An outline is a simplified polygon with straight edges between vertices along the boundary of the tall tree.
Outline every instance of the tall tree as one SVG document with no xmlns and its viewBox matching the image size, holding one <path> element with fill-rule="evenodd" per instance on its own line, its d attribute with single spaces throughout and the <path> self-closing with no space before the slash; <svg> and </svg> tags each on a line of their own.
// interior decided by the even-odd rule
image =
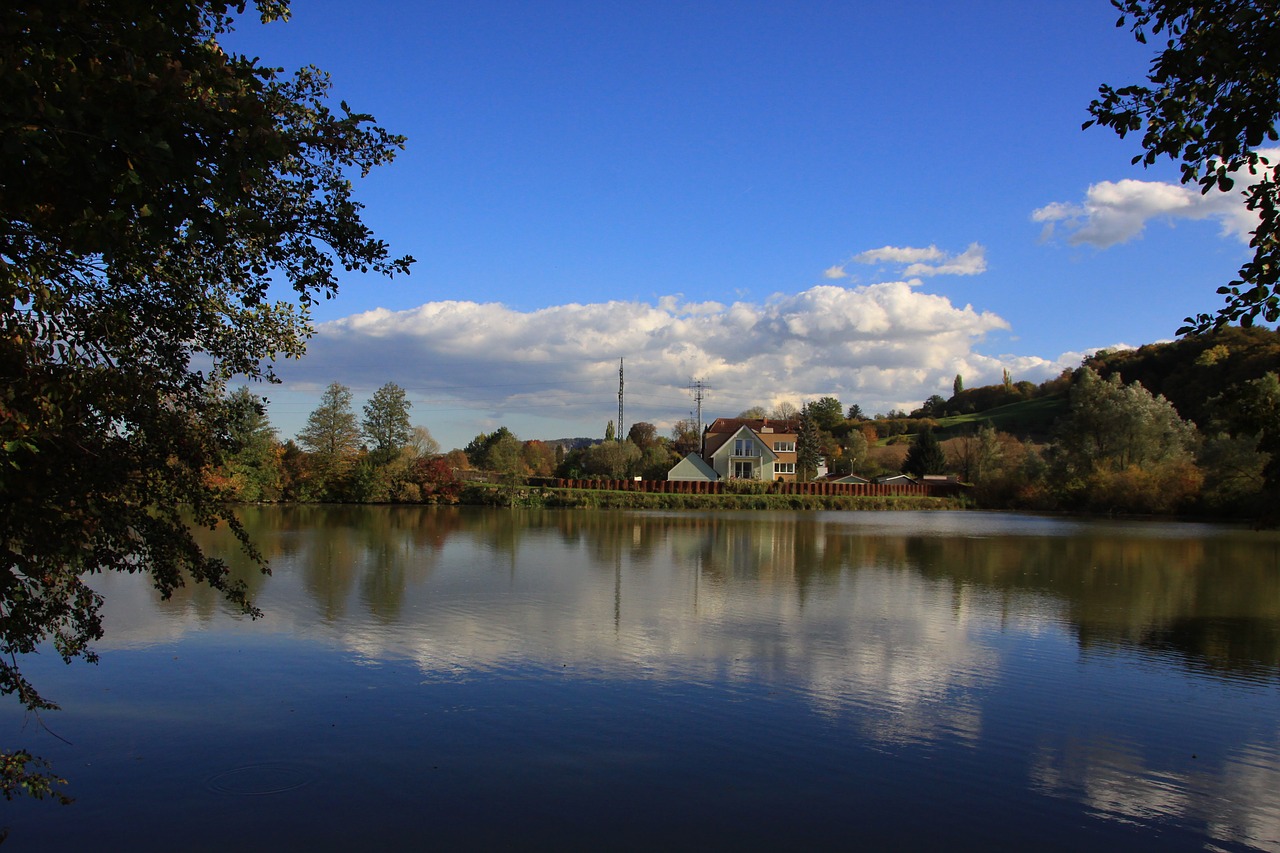
<svg viewBox="0 0 1280 853">
<path fill-rule="evenodd" d="M 280 450 L 275 431 L 268 420 L 262 400 L 242 386 L 228 396 L 229 413 L 227 438 L 228 450 L 226 465 L 237 498 L 244 501 L 279 500 L 282 489 L 282 471 L 280 461 Z"/>
<path fill-rule="evenodd" d="M 1130 466 L 1142 468 L 1186 456 L 1196 438 L 1195 426 L 1180 418 L 1172 405 L 1162 396 L 1154 396 L 1138 382 L 1124 384 L 1117 373 L 1104 380 L 1089 366 L 1079 370 L 1069 396 L 1070 406 L 1068 416 L 1060 421 L 1055 446 L 1058 460 L 1071 474 L 1084 475 L 1096 469 L 1122 470 Z"/>
<path fill-rule="evenodd" d="M 363 407 L 364 417 L 361 424 L 362 433 L 377 457 L 384 461 L 391 459 L 413 437 L 413 429 L 410 422 L 409 411 L 412 406 L 406 395 L 405 389 L 393 382 L 388 382 L 378 389 Z"/>
<path fill-rule="evenodd" d="M 826 396 L 808 404 L 808 412 L 818 428 L 824 432 L 831 433 L 844 422 L 844 409 L 842 404 L 836 397 Z"/>
<path fill-rule="evenodd" d="M 163 596 L 189 578 L 208 583 L 251 612 L 243 586 L 232 583 L 224 564 L 203 554 L 188 526 L 226 521 L 247 544 L 245 534 L 203 472 L 220 460 L 227 400 L 207 391 L 208 378 L 269 376 L 273 359 L 301 354 L 310 331 L 308 306 L 337 292 L 336 269 L 407 273 L 411 258 L 394 259 L 363 223 L 351 179 L 389 161 L 404 141 L 372 124 L 369 116 L 330 106 L 328 76 L 310 66 L 287 77 L 219 44 L 245 3 L 169 0 L 86 3 L 75 0 L 12 0 L 0 7 L 0 141 L 5 166 L 0 176 L 0 429 L 0 609 L 0 694 L 13 694 L 30 709 L 52 707 L 19 671 L 19 659 L 47 638 L 64 658 L 90 655 L 89 644 L 100 636 L 99 599 L 80 578 L 94 571 L 146 569 Z M 49 793 L 48 777 L 5 752 L 0 755 L 4 789 Z M 286 0 L 256 0 L 263 22 L 288 17 Z M 272 301 L 272 284 L 293 288 L 293 300 Z"/>
<path fill-rule="evenodd" d="M 633 424 L 628 433 L 627 438 L 643 452 L 657 441 L 657 429 L 654 424 L 642 421 Z"/>
<path fill-rule="evenodd" d="M 821 439 L 817 425 L 809 410 L 809 405 L 805 404 L 801 410 L 799 418 L 799 428 L 796 447 L 797 459 L 796 465 L 798 481 L 803 482 L 810 482 L 816 474 L 821 455 Z"/>
<path fill-rule="evenodd" d="M 700 437 L 697 423 L 691 418 L 678 420 L 673 426 L 671 433 L 673 444 L 673 449 L 682 457 L 700 450 Z"/>
<path fill-rule="evenodd" d="M 305 425 L 297 437 L 302 446 L 320 458 L 323 465 L 331 470 L 340 469 L 353 460 L 359 448 L 361 433 L 354 413 L 351 408 L 352 394 L 349 388 L 337 382 L 332 382 L 321 397 L 319 405 L 311 412 Z"/>
<path fill-rule="evenodd" d="M 962 374 L 957 374 L 954 379 L 953 384 L 953 396 L 958 395 L 964 390 L 964 384 Z"/>
<path fill-rule="evenodd" d="M 408 448 L 416 458 L 428 458 L 438 456 L 441 450 L 439 442 L 434 438 L 427 427 L 419 425 L 414 427 L 407 443 Z"/>
<path fill-rule="evenodd" d="M 1260 219 L 1251 241 L 1254 257 L 1239 269 L 1239 278 L 1217 289 L 1226 300 L 1215 316 L 1203 313 L 1187 318 L 1180 332 L 1201 331 L 1237 320 L 1247 327 L 1260 317 L 1271 323 L 1280 319 L 1280 188 L 1276 168 L 1259 150 L 1265 142 L 1276 142 L 1280 107 L 1280 76 L 1274 72 L 1280 51 L 1280 15 L 1270 0 L 1111 0 L 1121 14 L 1116 26 L 1129 26 L 1138 41 L 1145 45 L 1148 33 L 1165 35 L 1165 45 L 1151 63 L 1146 85 L 1099 86 L 1099 97 L 1088 105 L 1093 118 L 1083 124 L 1111 127 L 1121 138 L 1142 130 L 1142 153 L 1132 160 L 1148 167 L 1164 156 L 1180 163 L 1182 184 L 1199 184 L 1202 193 L 1235 191 L 1237 180 L 1246 179 L 1243 201 Z"/>
<path fill-rule="evenodd" d="M 791 420 L 798 416 L 799 410 L 794 404 L 788 401 L 784 401 L 775 405 L 770 416 L 770 417 L 781 420 Z"/>
<path fill-rule="evenodd" d="M 945 453 L 931 428 L 927 427 L 916 435 L 903 462 L 902 471 L 917 477 L 945 473 L 947 463 Z"/>
</svg>

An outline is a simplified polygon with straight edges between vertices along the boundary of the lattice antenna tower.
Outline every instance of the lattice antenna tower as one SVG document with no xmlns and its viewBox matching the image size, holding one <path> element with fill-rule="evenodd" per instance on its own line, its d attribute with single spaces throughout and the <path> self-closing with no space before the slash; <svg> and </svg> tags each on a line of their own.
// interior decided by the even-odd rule
<svg viewBox="0 0 1280 853">
<path fill-rule="evenodd" d="M 704 381 L 697 379 L 693 381 L 692 386 L 696 408 L 696 422 L 699 434 L 701 436 L 702 428 L 702 403 L 704 398 L 705 386 Z"/>
<path fill-rule="evenodd" d="M 618 442 L 622 442 L 624 438 L 623 420 L 624 416 L 624 360 L 620 357 L 619 370 L 618 410 L 617 423 L 617 430 L 614 436 Z"/>
</svg>

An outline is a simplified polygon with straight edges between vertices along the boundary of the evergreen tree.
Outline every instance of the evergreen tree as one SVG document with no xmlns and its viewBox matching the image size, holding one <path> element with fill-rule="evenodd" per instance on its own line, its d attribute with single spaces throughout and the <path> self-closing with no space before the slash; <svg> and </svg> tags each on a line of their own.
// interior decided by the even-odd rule
<svg viewBox="0 0 1280 853">
<path fill-rule="evenodd" d="M 809 482 L 814 478 L 821 456 L 821 437 L 817 426 L 811 414 L 807 403 L 801 407 L 799 428 L 796 447 L 797 459 L 796 465 L 798 482 Z"/>
<path fill-rule="evenodd" d="M 916 435 L 909 449 L 901 470 L 916 477 L 946 473 L 946 455 L 931 428 L 925 428 Z"/>
<path fill-rule="evenodd" d="M 282 474 L 280 448 L 274 428 L 270 425 L 261 398 L 254 395 L 245 387 L 240 387 L 228 396 L 229 419 L 228 424 L 228 452 L 226 467 L 236 497 L 243 501 L 275 501 L 282 496 Z"/>
</svg>

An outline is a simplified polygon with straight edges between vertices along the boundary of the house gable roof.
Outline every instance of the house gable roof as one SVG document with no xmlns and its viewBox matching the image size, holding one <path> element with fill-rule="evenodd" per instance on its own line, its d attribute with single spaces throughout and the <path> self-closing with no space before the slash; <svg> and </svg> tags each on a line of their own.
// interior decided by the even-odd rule
<svg viewBox="0 0 1280 853">
<path fill-rule="evenodd" d="M 770 439 L 779 436 L 797 436 L 799 425 L 797 420 L 730 418 L 718 418 L 705 430 L 704 441 L 704 456 L 710 458 L 732 439 L 739 435 L 743 428 L 749 430 L 753 437 L 759 440 L 774 458 L 777 458 L 770 446 Z"/>
<path fill-rule="evenodd" d="M 704 452 L 707 458 L 711 458 L 719 454 L 721 450 L 729 445 L 731 441 L 741 436 L 749 437 L 758 443 L 765 450 L 764 454 L 773 459 L 777 459 L 777 454 L 768 446 L 768 442 L 753 430 L 747 424 L 743 423 L 734 431 L 712 435 L 708 435 Z"/>
</svg>

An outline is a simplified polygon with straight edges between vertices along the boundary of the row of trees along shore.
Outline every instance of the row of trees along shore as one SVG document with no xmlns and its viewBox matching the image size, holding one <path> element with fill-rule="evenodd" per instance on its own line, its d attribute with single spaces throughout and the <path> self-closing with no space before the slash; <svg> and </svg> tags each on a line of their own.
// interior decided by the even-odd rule
<svg viewBox="0 0 1280 853">
<path fill-rule="evenodd" d="M 899 471 L 916 475 L 951 474 L 972 485 L 972 499 L 979 507 L 1148 513 L 1196 513 L 1230 517 L 1261 516 L 1280 483 L 1277 448 L 1280 437 L 1280 335 L 1271 330 L 1230 328 L 1170 343 L 1117 352 L 1098 352 L 1079 368 L 1037 385 L 1006 376 L 1001 384 L 967 389 L 958 375 L 950 398 L 932 396 L 917 409 L 866 416 L 857 404 L 846 407 L 835 397 L 740 412 L 738 416 L 799 419 L 803 441 L 838 474 L 876 475 Z M 294 441 L 278 442 L 259 400 L 242 388 L 229 395 L 234 412 L 225 462 L 210 476 L 234 499 L 242 501 L 456 502 L 463 482 L 481 472 L 488 481 L 512 484 L 539 477 L 661 480 L 679 459 L 698 448 L 697 425 L 682 419 L 664 437 L 653 423 L 637 422 L 617 441 L 610 422 L 604 439 L 522 440 L 506 427 L 478 435 L 463 448 L 443 452 L 426 427 L 412 425 L 405 389 L 391 382 L 376 391 L 357 417 L 349 388 L 333 382 Z M 1151 390 L 1172 388 L 1173 399 Z"/>
</svg>

